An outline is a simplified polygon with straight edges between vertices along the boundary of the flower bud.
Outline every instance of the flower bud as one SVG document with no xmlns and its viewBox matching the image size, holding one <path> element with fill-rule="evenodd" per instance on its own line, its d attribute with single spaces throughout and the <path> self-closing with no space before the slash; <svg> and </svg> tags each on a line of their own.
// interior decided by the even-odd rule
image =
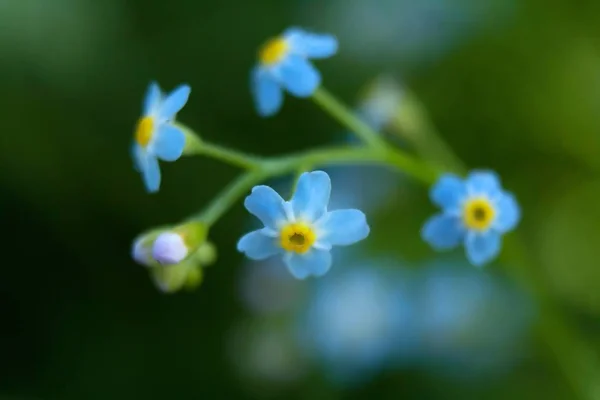
<svg viewBox="0 0 600 400">
<path fill-rule="evenodd" d="M 202 267 L 198 266 L 197 267 L 190 269 L 190 270 L 184 283 L 184 287 L 188 290 L 192 290 L 196 288 L 202 283 L 203 279 L 203 271 Z"/>
<path fill-rule="evenodd" d="M 143 234 L 137 237 L 134 241 L 132 246 L 131 255 L 132 257 L 138 264 L 149 267 L 156 265 L 156 262 L 152 256 L 152 250 L 153 244 L 155 240 L 163 231 L 163 229 L 156 229 L 149 232 Z"/>
<path fill-rule="evenodd" d="M 185 260 L 188 256 L 196 251 L 205 242 L 207 234 L 207 229 L 204 224 L 197 222 L 191 222 L 161 233 L 156 239 L 152 247 L 152 256 L 160 265 L 172 265 L 177 264 Z"/>
<path fill-rule="evenodd" d="M 189 250 L 182 236 L 179 234 L 172 232 L 166 232 L 159 235 L 155 241 L 152 250 L 152 256 L 159 264 L 168 265 L 178 264 L 186 258 Z"/>
<path fill-rule="evenodd" d="M 157 266 L 151 269 L 151 275 L 155 284 L 160 291 L 164 293 L 173 293 L 178 291 L 185 285 L 191 270 L 197 269 L 193 263 L 186 261 L 183 262 L 175 265 L 161 266 Z"/>
<path fill-rule="evenodd" d="M 216 246 L 212 243 L 207 241 L 201 245 L 193 256 L 193 260 L 200 264 L 203 267 L 208 266 L 212 264 L 216 261 L 217 257 L 217 253 Z"/>
</svg>

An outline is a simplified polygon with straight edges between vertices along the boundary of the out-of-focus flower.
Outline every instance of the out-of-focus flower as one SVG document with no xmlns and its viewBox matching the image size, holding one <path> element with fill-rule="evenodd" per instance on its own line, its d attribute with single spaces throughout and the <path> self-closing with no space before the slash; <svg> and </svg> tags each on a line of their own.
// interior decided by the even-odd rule
<svg viewBox="0 0 600 400">
<path fill-rule="evenodd" d="M 343 41 L 346 57 L 352 57 L 352 63 L 377 64 L 380 68 L 382 63 L 401 61 L 403 66 L 417 66 L 436 61 L 466 40 L 481 31 L 494 29 L 507 23 L 513 17 L 515 6 L 520 4 L 513 0 L 489 0 L 484 2 L 467 0 L 376 0 L 362 1 L 330 0 L 320 4 L 318 14 L 310 2 L 300 2 L 305 6 L 305 11 L 313 21 L 316 15 L 321 19 L 321 23 L 330 27 L 337 32 L 339 39 Z"/>
<path fill-rule="evenodd" d="M 158 160 L 169 161 L 175 161 L 182 155 L 185 145 L 186 137 L 183 131 L 173 124 L 176 114 L 183 108 L 187 101 L 191 90 L 188 85 L 181 85 L 166 96 L 162 94 L 159 85 L 153 82 L 149 86 L 143 105 L 143 115 L 138 121 L 134 136 L 133 155 L 135 166 L 142 175 L 144 183 L 148 192 L 158 192 L 160 185 L 161 177 Z"/>
<path fill-rule="evenodd" d="M 310 33 L 298 28 L 289 28 L 281 36 L 270 39 L 259 51 L 258 64 L 251 72 L 251 81 L 252 91 L 258 113 L 262 116 L 271 116 L 278 112 L 283 103 L 283 88 L 296 97 L 310 97 L 320 84 L 321 78 L 319 71 L 307 60 L 332 57 L 337 52 L 338 44 L 336 38 L 330 35 Z"/>
<path fill-rule="evenodd" d="M 369 124 L 372 128 L 379 131 L 384 129 L 387 125 L 391 123 L 399 111 L 404 97 L 404 89 L 398 81 L 389 75 L 381 75 L 372 81 L 367 87 L 357 108 L 357 113 L 365 123 Z"/>
<path fill-rule="evenodd" d="M 244 265 L 240 279 L 240 296 L 246 307 L 256 314 L 263 315 L 278 315 L 292 310 L 298 306 L 302 296 L 304 285 L 292 276 L 285 270 L 275 258 L 262 261 L 253 261 L 249 262 Z"/>
<path fill-rule="evenodd" d="M 448 374 L 457 378 L 466 378 L 502 372 L 515 364 L 522 353 L 528 331 L 534 316 L 534 308 L 530 298 L 509 283 L 491 274 L 473 270 L 465 264 L 439 262 L 420 270 L 416 284 L 418 296 L 414 315 L 417 319 L 420 360 L 424 367 L 431 372 Z"/>
<path fill-rule="evenodd" d="M 279 194 L 269 187 L 264 185 L 254 187 L 251 194 L 246 199 L 244 204 L 248 211 L 260 219 L 265 228 L 248 233 L 239 240 L 237 248 L 252 260 L 263 260 L 275 255 L 281 255 L 291 274 L 298 279 L 304 279 L 310 276 L 323 276 L 330 268 L 332 260 L 330 251 L 333 246 L 344 246 L 353 244 L 367 237 L 369 230 L 364 213 L 356 209 L 335 210 L 331 212 L 327 210 L 331 189 L 330 177 L 323 170 L 308 173 L 303 173 L 299 178 L 294 195 L 290 201 L 284 201 Z"/>
<path fill-rule="evenodd" d="M 388 366 L 392 366 L 398 357 L 408 357 L 411 351 L 413 340 L 411 321 L 412 303 L 407 289 L 410 284 L 404 274 L 399 273 L 397 267 L 386 270 L 374 262 L 361 264 L 353 261 L 347 265 L 318 282 L 309 304 L 307 314 L 302 320 L 302 343 L 306 346 L 306 350 L 314 358 L 323 363 L 329 376 L 335 381 L 344 384 L 361 383 Z"/>
<path fill-rule="evenodd" d="M 491 171 L 473 171 L 464 181 L 454 174 L 446 174 L 441 177 L 431 190 L 430 195 L 433 202 L 442 208 L 442 212 L 434 216 L 427 221 L 422 230 L 422 238 L 437 250 L 444 250 L 453 248 L 464 242 L 467 257 L 474 266 L 481 266 L 495 258 L 500 251 L 502 235 L 515 228 L 520 219 L 520 209 L 514 196 L 502 189 L 499 177 Z"/>
<path fill-rule="evenodd" d="M 260 387 L 260 394 L 263 398 L 266 391 L 278 389 L 282 386 L 296 382 L 303 377 L 307 370 L 306 360 L 296 344 L 291 326 L 276 320 L 268 319 L 266 320 L 253 320 L 238 324 L 232 331 L 229 342 L 230 355 L 234 365 L 240 374 L 251 383 L 252 388 Z"/>
</svg>

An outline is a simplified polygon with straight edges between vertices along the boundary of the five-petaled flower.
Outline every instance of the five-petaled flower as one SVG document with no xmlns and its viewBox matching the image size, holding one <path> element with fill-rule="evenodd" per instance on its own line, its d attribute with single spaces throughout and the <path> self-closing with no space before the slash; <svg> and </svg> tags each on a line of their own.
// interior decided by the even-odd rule
<svg viewBox="0 0 600 400">
<path fill-rule="evenodd" d="M 502 189 L 498 176 L 490 171 L 473 171 L 464 181 L 452 174 L 444 174 L 433 187 L 430 193 L 431 200 L 442 208 L 442 212 L 434 216 L 427 221 L 422 230 L 422 238 L 437 250 L 444 250 L 453 248 L 464 242 L 467 257 L 473 265 L 482 266 L 497 256 L 501 247 L 501 238 L 503 234 L 515 228 L 520 219 L 520 208 L 514 196 Z"/>
<path fill-rule="evenodd" d="M 237 246 L 239 251 L 244 252 L 250 259 L 261 260 L 276 255 L 281 255 L 291 274 L 298 279 L 303 279 L 311 275 L 319 277 L 328 271 L 332 263 L 330 251 L 332 247 L 350 245 L 367 237 L 370 230 L 363 212 L 355 209 L 336 210 L 331 212 L 327 210 L 331 189 L 330 177 L 322 170 L 303 174 L 299 178 L 294 195 L 290 201 L 285 201 L 272 188 L 263 185 L 254 187 L 251 194 L 246 198 L 244 204 L 248 211 L 258 217 L 264 225 L 264 228 L 248 233 L 240 239 Z"/>
<path fill-rule="evenodd" d="M 159 190 L 161 178 L 158 159 L 165 161 L 175 161 L 182 155 L 185 145 L 185 133 L 173 124 L 176 114 L 183 108 L 187 101 L 191 90 L 188 85 L 181 85 L 167 95 L 163 95 L 159 86 L 154 82 L 149 85 L 143 106 L 143 114 L 137 124 L 134 137 L 133 154 L 136 168 L 142 175 L 144 183 L 148 192 L 155 192 Z"/>
<path fill-rule="evenodd" d="M 271 116 L 278 112 L 283 102 L 283 89 L 298 97 L 305 98 L 311 96 L 320 84 L 321 80 L 320 72 L 307 60 L 332 57 L 337 51 L 338 46 L 337 39 L 331 35 L 310 33 L 298 28 L 289 28 L 281 36 L 273 38 L 266 42 L 260 50 L 258 57 L 259 64 L 252 70 L 251 79 L 253 95 L 258 113 L 262 116 Z"/>
</svg>

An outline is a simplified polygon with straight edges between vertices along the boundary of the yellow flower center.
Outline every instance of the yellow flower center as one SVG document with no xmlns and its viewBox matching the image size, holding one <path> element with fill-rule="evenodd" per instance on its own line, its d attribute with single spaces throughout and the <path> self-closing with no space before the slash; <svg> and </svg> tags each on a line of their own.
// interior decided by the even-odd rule
<svg viewBox="0 0 600 400">
<path fill-rule="evenodd" d="M 488 199 L 484 198 L 475 198 L 466 201 L 463 210 L 463 220 L 465 225 L 468 229 L 479 230 L 486 230 L 492 223 L 495 217 L 496 213 L 495 209 Z"/>
<path fill-rule="evenodd" d="M 135 140 L 140 146 L 145 147 L 150 141 L 153 135 L 154 127 L 154 122 L 153 117 L 147 116 L 141 118 L 138 122 L 135 133 Z"/>
<path fill-rule="evenodd" d="M 282 60 L 286 55 L 289 49 L 289 44 L 284 38 L 278 37 L 268 40 L 262 47 L 259 52 L 259 59 L 262 64 L 269 65 L 275 64 Z"/>
<path fill-rule="evenodd" d="M 281 247 L 287 251 L 291 251 L 302 254 L 308 251 L 316 240 L 316 236 L 313 230 L 307 225 L 303 223 L 291 223 L 282 228 L 280 235 L 280 241 Z"/>
</svg>

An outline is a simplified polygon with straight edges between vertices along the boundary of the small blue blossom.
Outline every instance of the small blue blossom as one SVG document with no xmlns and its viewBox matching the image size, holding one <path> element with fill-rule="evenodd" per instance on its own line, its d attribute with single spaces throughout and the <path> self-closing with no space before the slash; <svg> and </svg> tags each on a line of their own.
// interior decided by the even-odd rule
<svg viewBox="0 0 600 400">
<path fill-rule="evenodd" d="M 191 90 L 188 85 L 181 85 L 167 95 L 163 95 L 159 86 L 154 82 L 149 85 L 143 105 L 143 115 L 138 121 L 134 137 L 133 154 L 136 169 L 142 174 L 144 183 L 148 192 L 158 192 L 160 185 L 161 177 L 158 160 L 169 161 L 175 161 L 182 155 L 185 145 L 185 135 L 183 131 L 173 124 L 176 114 L 183 108 L 187 101 Z"/>
<path fill-rule="evenodd" d="M 434 216 L 427 221 L 422 230 L 422 238 L 437 250 L 445 250 L 453 248 L 463 243 L 466 249 L 467 258 L 474 266 L 481 266 L 495 258 L 500 253 L 502 235 L 515 228 L 520 219 L 520 208 L 514 196 L 510 193 L 503 190 L 498 176 L 490 171 L 474 171 L 464 181 L 454 174 L 446 174 L 441 177 L 431 190 L 430 195 L 432 201 L 442 208 L 442 212 Z"/>
<path fill-rule="evenodd" d="M 260 219 L 265 228 L 248 233 L 239 240 L 237 248 L 251 259 L 260 260 L 276 255 L 281 255 L 291 274 L 298 279 L 304 279 L 310 276 L 322 276 L 329 270 L 332 262 L 330 251 L 333 246 L 348 246 L 366 238 L 370 230 L 363 212 L 356 209 L 348 209 L 327 211 L 331 189 L 331 182 L 328 174 L 320 170 L 308 173 L 303 173 L 299 178 L 294 195 L 290 201 L 285 201 L 272 188 L 263 185 L 254 187 L 251 194 L 246 198 L 244 204 L 248 211 Z"/>
<path fill-rule="evenodd" d="M 307 60 L 312 59 L 319 59 L 331 57 L 337 52 L 338 46 L 337 39 L 331 35 L 310 33 L 298 28 L 289 28 L 281 36 L 271 39 L 265 43 L 259 52 L 259 64 L 252 70 L 251 77 L 252 91 L 258 113 L 264 117 L 276 114 L 282 106 L 283 100 L 283 88 L 295 96 L 302 98 L 311 96 L 320 84 L 321 78 L 319 71 Z"/>
<path fill-rule="evenodd" d="M 411 323 L 413 305 L 409 289 L 411 283 L 406 279 L 408 275 L 395 263 L 368 262 L 358 261 L 354 258 L 341 270 L 337 270 L 316 284 L 305 314 L 301 315 L 301 326 L 300 339 L 306 353 L 322 363 L 329 377 L 335 382 L 344 386 L 364 383 L 384 369 L 395 367 L 396 357 L 407 358 L 414 344 L 412 336 L 414 328 Z"/>
</svg>

